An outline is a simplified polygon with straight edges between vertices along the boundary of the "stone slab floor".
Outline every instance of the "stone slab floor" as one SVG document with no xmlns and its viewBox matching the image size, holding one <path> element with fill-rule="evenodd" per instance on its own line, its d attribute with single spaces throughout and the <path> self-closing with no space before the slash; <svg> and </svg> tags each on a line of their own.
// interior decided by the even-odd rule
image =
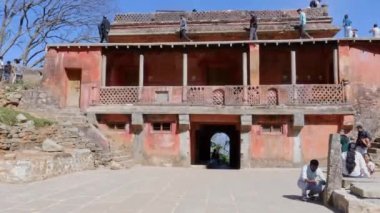
<svg viewBox="0 0 380 213">
<path fill-rule="evenodd" d="M 226 212 L 230 213 L 235 212 L 249 213 L 256 212 L 262 213 L 275 212 L 325 213 L 333 211 L 315 203 L 298 201 L 300 192 L 296 186 L 296 181 L 299 175 L 299 169 L 255 169 L 233 170 L 207 170 L 199 168 L 168 168 L 136 167 L 128 170 L 113 171 L 102 169 L 63 176 L 35 183 L 18 185 L 0 184 L 0 212 L 51 212 L 55 213 L 64 212 L 124 212 L 171 213 Z"/>
</svg>

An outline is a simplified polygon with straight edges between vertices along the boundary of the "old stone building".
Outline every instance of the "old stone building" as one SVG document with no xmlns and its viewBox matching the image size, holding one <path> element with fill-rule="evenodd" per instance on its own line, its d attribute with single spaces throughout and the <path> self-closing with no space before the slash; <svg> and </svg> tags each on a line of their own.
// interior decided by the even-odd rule
<svg viewBox="0 0 380 213">
<path fill-rule="evenodd" d="M 79 107 L 98 128 L 111 140 L 118 141 L 132 148 L 135 161 L 146 164 L 184 166 L 204 164 L 210 161 L 211 139 L 215 133 L 225 133 L 230 140 L 228 154 L 230 168 L 269 166 L 291 166 L 303 163 L 315 158 L 325 161 L 327 156 L 329 134 L 352 129 L 357 112 L 368 116 L 356 118 L 367 124 L 372 111 L 376 109 L 378 100 L 373 98 L 377 94 L 380 77 L 378 70 L 380 66 L 380 41 L 367 39 L 333 39 L 339 28 L 333 26 L 326 7 L 306 10 L 308 21 L 307 30 L 315 39 L 300 40 L 294 27 L 298 21 L 297 11 L 226 11 L 204 12 L 164 12 L 145 14 L 124 14 L 116 16 L 110 32 L 110 44 L 51 44 L 47 49 L 44 84 L 58 97 L 61 107 Z M 259 17 L 258 41 L 247 41 L 249 20 L 251 12 Z M 188 34 L 195 42 L 180 42 L 179 37 L 179 17 L 182 13 L 187 17 L 189 26 Z M 109 148 L 109 141 L 104 140 L 103 149 Z"/>
</svg>

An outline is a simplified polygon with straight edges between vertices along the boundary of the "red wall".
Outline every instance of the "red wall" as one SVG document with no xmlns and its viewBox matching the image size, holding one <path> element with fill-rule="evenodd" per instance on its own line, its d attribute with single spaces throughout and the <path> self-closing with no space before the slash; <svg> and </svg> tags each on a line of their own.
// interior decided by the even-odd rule
<svg viewBox="0 0 380 213">
<path fill-rule="evenodd" d="M 44 69 L 44 86 L 49 88 L 52 93 L 59 99 L 60 106 L 65 106 L 66 104 L 67 90 L 68 78 L 66 74 L 66 70 L 71 69 L 80 69 L 82 73 L 81 82 L 80 107 L 83 111 L 90 104 L 92 97 L 92 87 L 100 86 L 101 70 L 101 49 L 97 47 L 93 47 L 90 49 L 75 49 L 61 48 L 57 49 L 49 48 L 47 54 Z"/>
<path fill-rule="evenodd" d="M 305 125 L 302 129 L 300 134 L 301 134 L 302 159 L 307 162 L 313 159 L 327 159 L 328 155 L 328 151 L 329 141 L 330 134 L 338 133 L 343 119 L 339 116 L 330 115 L 326 116 L 322 116 L 306 115 L 305 118 Z"/>
<path fill-rule="evenodd" d="M 291 162 L 293 157 L 293 139 L 291 135 L 289 135 L 289 130 L 291 118 L 290 116 L 260 116 L 256 118 L 255 125 L 252 126 L 251 137 L 251 153 L 252 159 L 260 162 L 261 160 L 264 164 L 267 163 L 273 163 L 284 161 Z M 262 131 L 261 125 L 267 125 L 269 124 L 274 124 L 282 126 L 282 133 L 267 133 Z"/>
<path fill-rule="evenodd" d="M 122 51 L 110 51 L 106 53 L 107 59 L 107 65 L 106 86 L 138 86 L 139 78 L 139 55 L 137 52 L 127 51 Z"/>
<path fill-rule="evenodd" d="M 260 84 L 291 84 L 291 51 L 296 50 L 296 62 L 297 84 L 324 84 L 333 83 L 333 52 L 334 44 L 307 44 L 299 45 L 293 44 L 292 46 L 286 45 L 281 45 L 277 46 L 273 44 L 265 46 L 260 45 Z"/>
<path fill-rule="evenodd" d="M 362 84 L 369 87 L 374 86 L 378 86 L 380 83 L 380 43 L 358 42 L 349 44 L 345 43 L 341 44 L 339 49 L 340 65 L 340 74 L 342 79 L 349 80 L 351 84 Z"/>
<path fill-rule="evenodd" d="M 145 120 L 144 128 L 145 130 L 144 147 L 144 151 L 147 157 L 179 157 L 179 151 L 180 139 L 177 133 L 177 115 L 152 115 L 150 116 L 145 116 L 144 120 Z M 171 132 L 158 132 L 153 130 L 152 123 L 156 122 L 171 122 Z"/>
<path fill-rule="evenodd" d="M 275 166 L 292 165 L 294 152 L 293 151 L 294 141 L 296 132 L 292 127 L 292 116 L 259 116 L 252 127 L 251 138 L 251 150 L 250 150 L 253 162 L 259 164 L 254 166 L 267 166 L 265 165 Z M 328 147 L 330 134 L 338 133 L 343 121 L 342 116 L 326 115 L 322 116 L 310 115 L 305 115 L 305 125 L 301 130 L 299 135 L 301 143 L 301 158 L 305 164 L 312 159 L 326 160 L 328 155 Z M 267 133 L 263 132 L 261 126 L 263 124 L 281 124 L 283 128 L 282 133 Z"/>
<path fill-rule="evenodd" d="M 197 49 L 191 49 L 188 53 L 188 81 L 189 85 L 242 85 L 242 62 L 242 58 L 243 48 L 199 48 Z M 219 84 L 212 83 L 213 79 L 219 81 Z"/>
</svg>

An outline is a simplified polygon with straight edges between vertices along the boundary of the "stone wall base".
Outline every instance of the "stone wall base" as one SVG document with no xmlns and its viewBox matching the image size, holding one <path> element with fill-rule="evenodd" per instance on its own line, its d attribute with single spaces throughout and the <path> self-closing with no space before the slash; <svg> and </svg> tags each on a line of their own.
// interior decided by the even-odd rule
<svg viewBox="0 0 380 213">
<path fill-rule="evenodd" d="M 94 157 L 90 150 L 84 149 L 75 149 L 73 150 L 66 150 L 65 152 L 55 153 L 34 152 L 30 153 L 17 153 L 16 159 L 12 160 L 0 160 L 0 182 L 11 183 L 24 183 L 43 180 L 52 177 L 71 173 L 79 171 L 94 169 Z"/>
</svg>

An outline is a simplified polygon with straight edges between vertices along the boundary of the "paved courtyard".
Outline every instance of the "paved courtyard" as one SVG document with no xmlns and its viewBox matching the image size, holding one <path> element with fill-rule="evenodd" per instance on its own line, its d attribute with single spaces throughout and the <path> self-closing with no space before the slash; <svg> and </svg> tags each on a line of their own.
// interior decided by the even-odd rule
<svg viewBox="0 0 380 213">
<path fill-rule="evenodd" d="M 318 204 L 299 201 L 298 196 L 300 192 L 296 186 L 296 180 L 299 174 L 298 169 L 260 169 L 232 170 L 208 170 L 197 168 L 168 168 L 136 167 L 128 170 L 113 171 L 104 169 L 73 174 L 34 183 L 21 185 L 0 184 L 0 212 L 52 212 L 56 213 L 63 212 L 144 212 L 175 213 L 220 212 L 245 212 L 249 213 L 256 212 L 292 212 L 323 213 L 332 211 Z"/>
</svg>

